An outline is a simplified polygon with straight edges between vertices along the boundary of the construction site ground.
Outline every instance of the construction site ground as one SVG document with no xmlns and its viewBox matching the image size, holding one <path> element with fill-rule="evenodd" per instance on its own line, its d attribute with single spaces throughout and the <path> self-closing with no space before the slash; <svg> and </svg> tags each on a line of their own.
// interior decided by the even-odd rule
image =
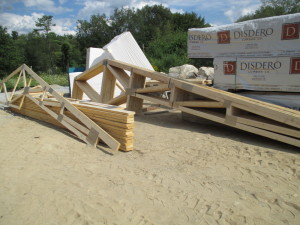
<svg viewBox="0 0 300 225">
<path fill-rule="evenodd" d="M 272 225 L 283 224 L 299 225 L 300 217 L 300 152 L 299 148 L 205 120 L 195 123 L 183 121 L 180 112 L 175 110 L 163 113 L 143 114 L 135 116 L 134 151 L 128 152 L 119 152 L 114 155 L 107 153 L 105 145 L 97 148 L 89 147 L 63 130 L 39 121 L 0 110 L 0 181 L 1 185 L 0 198 L 0 224 L 31 224 L 158 224 L 195 224 L 199 225 L 230 224 Z"/>
</svg>

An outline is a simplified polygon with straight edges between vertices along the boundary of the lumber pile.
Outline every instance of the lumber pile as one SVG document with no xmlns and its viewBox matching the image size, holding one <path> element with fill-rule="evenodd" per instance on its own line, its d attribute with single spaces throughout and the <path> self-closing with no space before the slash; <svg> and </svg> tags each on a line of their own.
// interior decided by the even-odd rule
<svg viewBox="0 0 300 225">
<path fill-rule="evenodd" d="M 126 109 L 131 111 L 140 112 L 143 110 L 143 101 L 145 100 L 171 108 L 175 108 L 185 113 L 217 122 L 232 127 L 279 141 L 295 146 L 300 147 L 300 112 L 295 110 L 257 100 L 203 85 L 200 85 L 169 77 L 162 73 L 151 71 L 137 66 L 114 60 L 107 60 L 97 64 L 80 75 L 75 78 L 75 83 L 86 84 L 94 75 L 93 71 L 100 68 L 104 71 L 104 76 L 102 81 L 105 85 L 101 91 L 101 95 L 105 93 L 107 98 L 101 100 L 105 103 L 118 105 L 126 102 Z M 72 98 L 81 99 L 83 93 L 90 93 L 92 88 L 85 85 L 75 85 L 72 94 Z M 120 96 L 112 97 L 116 86 L 116 80 L 123 86 L 124 92 Z M 158 93 L 170 92 L 167 98 Z M 145 79 L 155 80 L 151 86 Z M 126 73 L 130 72 L 130 76 Z"/>
<path fill-rule="evenodd" d="M 92 102 L 83 101 L 79 101 L 74 99 L 66 99 L 74 106 L 82 112 L 93 121 L 114 138 L 120 143 L 120 150 L 127 151 L 133 150 L 133 139 L 134 117 L 134 112 L 124 110 L 121 107 Z M 11 111 L 25 115 L 29 117 L 50 123 L 59 127 L 65 128 L 59 121 L 50 116 L 50 115 L 32 101 L 26 96 L 21 109 L 11 107 Z M 60 110 L 60 103 L 54 98 L 49 97 L 45 99 L 44 98 L 43 103 L 48 106 L 49 109 L 58 114 L 59 114 Z M 66 110 L 65 110 L 64 114 L 75 121 L 81 125 L 83 125 L 75 116 Z M 31 93 L 30 95 L 39 101 L 42 93 Z M 14 104 L 19 105 L 21 101 L 20 97 Z"/>
<path fill-rule="evenodd" d="M 107 145 L 112 152 L 116 152 L 121 148 L 122 150 L 129 151 L 133 149 L 133 121 L 134 112 L 128 112 L 119 107 L 90 102 L 80 101 L 77 99 L 66 99 L 54 89 L 26 65 L 23 64 L 0 82 L 0 93 L 2 89 L 5 94 L 5 101 L 0 102 L 9 107 L 14 111 L 31 117 L 55 124 L 66 129 L 79 139 L 89 145 L 96 147 L 100 140 Z M 11 92 L 6 89 L 6 83 L 14 77 L 18 77 Z M 32 88 L 31 85 L 32 81 L 35 81 L 40 85 Z M 17 91 L 18 84 L 23 88 Z M 81 87 L 85 87 L 84 83 Z"/>
</svg>

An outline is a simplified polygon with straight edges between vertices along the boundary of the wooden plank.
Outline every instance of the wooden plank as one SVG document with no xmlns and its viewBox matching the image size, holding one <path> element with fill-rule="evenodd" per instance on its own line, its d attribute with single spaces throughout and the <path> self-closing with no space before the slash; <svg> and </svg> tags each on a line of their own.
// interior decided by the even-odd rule
<svg viewBox="0 0 300 225">
<path fill-rule="evenodd" d="M 119 68 L 111 66 L 108 63 L 107 67 L 115 77 L 125 89 L 129 87 L 129 83 L 130 79 L 128 74 L 123 70 Z"/>
<path fill-rule="evenodd" d="M 210 113 L 197 110 L 181 106 L 179 106 L 178 109 L 184 112 L 200 117 L 214 121 L 220 123 L 224 124 L 225 118 L 220 116 L 216 115 Z"/>
<path fill-rule="evenodd" d="M 111 71 L 106 67 L 105 68 L 102 81 L 100 102 L 105 103 L 106 103 L 112 99 L 113 99 L 116 85 L 116 77 L 114 77 Z"/>
<path fill-rule="evenodd" d="M 209 101 L 175 101 L 174 103 L 173 101 L 173 106 L 176 107 L 181 106 L 190 107 L 207 108 L 225 108 L 225 106 L 223 102 Z"/>
<path fill-rule="evenodd" d="M 100 102 L 101 96 L 90 86 L 88 82 L 84 81 L 75 81 L 76 85 L 92 100 L 90 101 L 99 102 Z"/>
<path fill-rule="evenodd" d="M 200 86 L 187 82 L 180 80 L 179 80 L 172 78 L 171 77 L 170 84 L 175 86 L 177 88 L 196 94 L 200 96 L 203 96 L 210 99 L 215 101 L 222 102 L 224 101 L 223 97 L 218 93 L 216 93 L 208 87 L 204 86 Z M 208 89 L 206 89 L 207 87 Z"/>
<path fill-rule="evenodd" d="M 293 126 L 297 128 L 300 127 L 300 120 L 298 117 L 297 113 L 294 114 L 296 115 L 285 114 L 284 112 L 276 111 L 275 109 L 271 109 L 269 110 L 266 108 L 262 110 L 262 106 L 257 106 L 257 108 L 249 104 L 244 104 L 236 103 L 236 101 L 235 100 L 232 104 L 232 106 L 236 107 L 249 112 L 271 119 L 275 120 L 288 125 Z M 294 110 L 294 111 L 298 112 L 295 110 Z"/>
<path fill-rule="evenodd" d="M 141 112 L 143 107 L 143 99 L 135 97 L 135 96 L 128 95 L 127 98 L 127 100 L 126 109 L 132 111 L 137 112 Z M 130 78 L 130 82 L 129 86 L 131 89 L 144 88 L 146 79 L 145 77 L 138 74 L 136 74 L 133 72 L 132 71 Z"/>
<path fill-rule="evenodd" d="M 22 73 L 22 71 L 20 71 L 19 75 L 13 89 L 11 94 L 9 102 L 10 101 L 11 101 L 15 93 L 15 91 L 19 83 Z"/>
<path fill-rule="evenodd" d="M 171 86 L 171 90 L 170 101 L 172 102 L 173 106 L 173 107 L 177 105 L 174 105 L 174 102 L 181 101 L 185 101 L 189 100 L 190 93 L 185 90 L 181 89 L 177 87 L 172 83 L 169 85 Z"/>
<path fill-rule="evenodd" d="M 248 115 L 245 115 L 241 116 L 233 116 L 236 118 L 234 118 L 236 122 L 247 125 L 266 130 L 273 131 L 271 132 L 279 133 L 293 137 L 299 138 L 300 140 L 300 130 L 292 127 L 284 126 L 284 124 L 277 123 L 276 121 L 271 121 L 268 119 L 260 118 L 253 116 Z"/>
<path fill-rule="evenodd" d="M 104 70 L 104 64 L 106 64 L 106 60 L 104 60 L 96 64 L 87 70 L 75 77 L 74 81 L 86 81 L 103 72 Z"/>
<path fill-rule="evenodd" d="M 107 102 L 107 104 L 114 105 L 120 105 L 126 103 L 127 99 L 127 95 L 124 93 L 123 93 Z"/>
<path fill-rule="evenodd" d="M 121 84 L 118 83 L 120 82 L 116 82 L 117 89 L 118 87 L 122 93 L 125 93 L 125 90 Z"/>
<path fill-rule="evenodd" d="M 74 80 L 72 94 L 71 93 L 72 98 L 77 99 L 81 99 L 79 100 L 83 99 L 83 92 L 78 85 L 79 84 L 75 81 L 77 80 Z"/>
<path fill-rule="evenodd" d="M 117 67 L 128 71 L 132 71 L 132 72 L 142 76 L 151 78 L 152 79 L 160 81 L 164 83 L 168 84 L 170 80 L 170 77 L 167 76 L 162 73 L 157 72 L 147 69 L 133 65 L 115 60 L 108 60 L 108 64 L 111 66 Z"/>
<path fill-rule="evenodd" d="M 160 92 L 169 91 L 170 89 L 168 84 L 161 84 L 159 85 L 150 87 L 140 88 L 136 89 L 135 92 L 138 93 L 147 93 Z"/>
<path fill-rule="evenodd" d="M 261 129 L 251 126 L 239 123 L 238 123 L 233 127 L 243 130 L 259 135 L 275 140 L 279 141 L 292 145 L 299 147 L 300 147 L 300 140 L 272 132 L 265 130 Z"/>
<path fill-rule="evenodd" d="M 135 94 L 135 98 L 136 96 L 137 98 L 149 101 L 154 102 L 158 104 L 163 105 L 169 107 L 173 106 L 172 105 L 172 103 L 167 99 L 162 98 L 154 96 L 147 95 L 143 94 Z"/>
<path fill-rule="evenodd" d="M 8 93 L 7 90 L 6 85 L 7 84 L 3 83 L 3 87 L 6 99 L 6 100 L 8 104 L 10 100 L 9 99 Z"/>
<path fill-rule="evenodd" d="M 108 65 L 118 68 L 129 71 L 131 71 L 133 65 L 119 61 L 115 60 L 112 60 L 108 59 L 107 61 L 107 65 Z"/>
</svg>

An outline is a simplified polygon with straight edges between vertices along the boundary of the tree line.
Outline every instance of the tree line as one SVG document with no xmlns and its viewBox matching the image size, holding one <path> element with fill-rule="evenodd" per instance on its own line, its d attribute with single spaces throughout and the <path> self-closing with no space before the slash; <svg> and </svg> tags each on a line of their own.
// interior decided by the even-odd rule
<svg viewBox="0 0 300 225">
<path fill-rule="evenodd" d="M 0 26 L 0 78 L 5 76 L 24 63 L 33 68 L 36 72 L 49 74 L 66 73 L 69 67 L 80 67 L 85 66 L 86 48 L 93 47 L 102 47 L 106 44 L 114 37 L 126 31 L 130 31 L 155 69 L 166 73 L 170 67 L 177 66 L 184 64 L 192 64 L 196 66 L 203 66 L 212 65 L 212 60 L 208 59 L 189 59 L 187 56 L 187 32 L 189 28 L 201 28 L 210 26 L 203 17 L 199 16 L 195 13 L 172 13 L 170 9 L 160 5 L 146 6 L 141 9 L 125 8 L 115 9 L 113 13 L 109 18 L 106 14 L 101 14 L 92 15 L 89 20 L 77 20 L 77 26 L 76 35 L 58 35 L 51 31 L 52 27 L 56 25 L 52 21 L 53 17 L 48 15 L 43 16 L 36 21 L 36 28 L 29 33 L 25 34 L 19 34 L 15 30 L 9 34 L 6 27 Z M 240 21 L 278 15 L 300 12 L 299 0 L 262 0 L 262 6 L 252 14 L 247 15 L 238 19 Z"/>
<path fill-rule="evenodd" d="M 52 22 L 53 16 L 43 16 L 36 21 L 36 29 L 27 34 L 19 34 L 15 31 L 8 33 L 6 28 L 0 25 L 0 77 L 5 76 L 23 63 L 28 65 L 38 72 L 43 72 L 51 74 L 66 72 L 69 67 L 80 67 L 85 66 L 86 48 L 93 47 L 102 47 L 108 43 L 112 38 L 126 31 L 130 31 L 156 70 L 164 71 L 168 70 L 169 66 L 174 66 L 190 62 L 187 56 L 187 30 L 191 27 L 205 27 L 209 26 L 203 18 L 194 13 L 172 13 L 169 8 L 164 7 L 160 5 L 153 6 L 146 6 L 141 9 L 133 9 L 125 8 L 115 9 L 112 15 L 108 17 L 104 14 L 92 15 L 89 20 L 81 20 L 77 21 L 77 28 L 76 35 L 58 35 L 50 30 L 56 25 Z"/>
</svg>

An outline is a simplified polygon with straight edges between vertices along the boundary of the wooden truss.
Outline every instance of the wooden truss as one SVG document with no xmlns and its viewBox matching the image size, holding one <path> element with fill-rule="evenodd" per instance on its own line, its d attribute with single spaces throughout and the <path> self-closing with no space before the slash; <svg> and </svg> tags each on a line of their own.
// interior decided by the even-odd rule
<svg viewBox="0 0 300 225">
<path fill-rule="evenodd" d="M 10 107 L 20 110 L 24 102 L 25 97 L 29 99 L 58 122 L 70 131 L 80 139 L 90 145 L 95 146 L 97 145 L 100 139 L 110 147 L 113 151 L 117 151 L 121 144 L 116 140 L 93 121 L 78 109 L 69 101 L 57 92 L 48 84 L 25 64 L 23 64 L 0 83 L 0 92 L 4 89 L 6 100 L 5 104 Z M 6 82 L 8 81 L 18 74 L 17 80 L 11 93 L 7 93 Z M 39 84 L 41 88 L 31 88 L 30 85 L 33 79 Z M 33 97 L 32 93 L 42 91 L 42 96 L 38 98 Z M 54 105 L 59 107 L 59 112 L 54 112 L 50 107 Z M 19 84 L 24 88 L 16 94 L 16 90 Z M 48 95 L 55 99 L 55 103 L 48 99 Z M 71 114 L 74 119 L 69 118 Z"/>
<path fill-rule="evenodd" d="M 246 97 L 209 87 L 190 83 L 182 80 L 171 78 L 162 73 L 152 71 L 118 61 L 112 60 L 105 60 L 92 67 L 75 78 L 72 98 L 81 99 L 84 93 L 94 101 L 115 105 L 119 105 L 126 102 L 127 106 L 127 110 L 138 112 L 142 110 L 144 100 L 163 105 L 171 108 L 175 108 L 187 113 L 233 127 L 269 138 L 300 147 L 300 112 L 298 111 Z M 103 71 L 103 76 L 101 93 L 97 93 L 86 81 Z M 118 82 L 120 90 L 125 90 L 118 96 L 114 98 L 114 92 Z M 151 86 L 147 85 L 146 77 L 156 81 L 156 84 Z M 170 93 L 170 98 L 164 98 L 159 94 L 166 91 Z"/>
</svg>

